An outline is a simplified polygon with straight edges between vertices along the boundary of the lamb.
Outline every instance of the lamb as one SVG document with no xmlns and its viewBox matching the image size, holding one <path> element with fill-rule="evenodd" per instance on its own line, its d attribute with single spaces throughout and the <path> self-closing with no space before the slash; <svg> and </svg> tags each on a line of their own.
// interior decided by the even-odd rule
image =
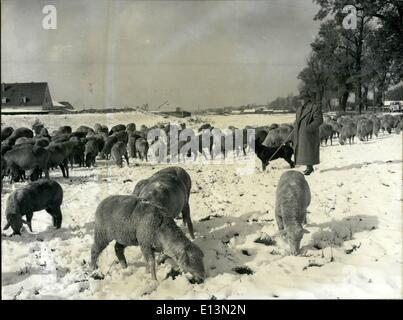
<svg viewBox="0 0 403 320">
<path fill-rule="evenodd" d="M 138 157 L 142 160 L 144 160 L 148 161 L 148 153 L 149 145 L 146 139 L 142 138 L 138 138 L 135 143 L 136 150 L 138 154 Z"/>
<path fill-rule="evenodd" d="M 333 132 L 333 128 L 330 124 L 326 123 L 322 123 L 319 127 L 319 132 L 321 143 L 325 142 L 325 145 L 327 145 L 327 142 L 329 138 L 332 146 Z"/>
<path fill-rule="evenodd" d="M 132 194 L 140 198 L 151 202 L 152 203 L 165 209 L 172 218 L 176 218 L 181 211 L 183 222 L 187 226 L 192 239 L 194 239 L 193 225 L 191 220 L 190 213 L 189 201 L 191 186 L 191 179 L 188 173 L 181 167 L 168 167 L 157 172 L 148 179 L 140 180 L 136 185 Z"/>
<path fill-rule="evenodd" d="M 342 129 L 339 137 L 339 141 L 340 145 L 344 145 L 347 139 L 349 140 L 349 142 L 350 146 L 353 142 L 354 144 L 354 138 L 357 132 L 356 124 L 352 122 L 346 122 L 342 127 Z"/>
<path fill-rule="evenodd" d="M 172 217 L 168 216 L 163 209 L 154 205 L 147 201 L 131 195 L 116 195 L 107 197 L 98 205 L 95 215 L 95 225 L 94 242 L 91 249 L 91 268 L 96 270 L 98 258 L 101 253 L 111 241 L 116 240 L 115 247 L 115 253 L 123 269 L 127 267 L 127 262 L 123 252 L 126 246 L 139 245 L 147 264 L 147 269 L 151 274 L 152 280 L 157 280 L 154 252 L 162 252 L 173 259 L 183 271 L 191 273 L 197 282 L 202 282 L 205 277 L 205 273 L 203 261 L 203 253 L 200 248 L 190 241 L 177 226 Z"/>
<path fill-rule="evenodd" d="M 307 230 L 303 229 L 302 224 L 306 222 L 307 207 L 309 206 L 311 199 L 311 195 L 309 186 L 303 174 L 294 170 L 290 170 L 283 173 L 280 178 L 276 191 L 276 195 L 275 216 L 278 227 L 280 231 L 286 237 L 292 255 L 297 255 L 300 250 L 300 243 L 304 233 L 309 233 Z"/>
<path fill-rule="evenodd" d="M 13 234 L 19 234 L 23 223 L 27 224 L 32 233 L 32 226 L 31 221 L 33 216 L 33 212 L 43 210 L 45 209 L 53 218 L 53 224 L 57 229 L 61 227 L 62 221 L 62 213 L 60 209 L 63 199 L 63 191 L 61 186 L 56 181 L 50 180 L 40 180 L 33 182 L 31 182 L 11 193 L 7 200 L 7 203 L 5 212 L 7 220 L 7 223 L 3 230 L 9 229 L 10 225 L 13 230 Z M 21 218 L 26 214 L 26 221 Z"/>
<path fill-rule="evenodd" d="M 285 160 L 289 163 L 291 168 L 295 168 L 295 163 L 291 159 L 294 152 L 292 147 L 286 144 L 280 147 L 267 147 L 257 141 L 255 143 L 255 152 L 258 157 L 262 163 L 262 170 L 265 171 L 267 166 L 271 160 L 275 160 L 281 158 Z"/>
<path fill-rule="evenodd" d="M 92 139 L 86 142 L 85 147 L 84 158 L 85 156 L 85 163 L 87 167 L 94 166 L 95 166 L 95 160 L 97 155 L 99 151 L 98 144 L 96 140 Z"/>
<path fill-rule="evenodd" d="M 127 151 L 126 144 L 120 141 L 118 141 L 118 142 L 114 144 L 111 150 L 111 156 L 112 158 L 118 166 L 122 167 L 123 165 L 122 157 L 124 157 L 128 165 L 129 165 L 129 160 Z"/>
</svg>

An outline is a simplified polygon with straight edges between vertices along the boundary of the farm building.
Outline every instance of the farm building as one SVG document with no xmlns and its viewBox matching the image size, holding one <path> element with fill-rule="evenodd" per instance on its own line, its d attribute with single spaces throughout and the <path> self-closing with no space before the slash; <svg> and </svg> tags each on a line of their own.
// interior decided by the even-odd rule
<svg viewBox="0 0 403 320">
<path fill-rule="evenodd" d="M 51 112 L 53 108 L 53 105 L 48 85 L 46 82 L 38 82 L 36 83 L 33 82 L 29 83 L 1 83 L 1 114 L 22 114 L 33 113 L 38 114 Z"/>
</svg>

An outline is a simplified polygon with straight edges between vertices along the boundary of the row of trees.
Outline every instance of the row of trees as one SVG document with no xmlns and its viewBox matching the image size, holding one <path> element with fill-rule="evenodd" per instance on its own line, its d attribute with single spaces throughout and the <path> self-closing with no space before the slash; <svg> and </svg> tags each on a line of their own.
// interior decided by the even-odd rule
<svg viewBox="0 0 403 320">
<path fill-rule="evenodd" d="M 301 81 L 300 90 L 311 92 L 316 102 L 325 107 L 330 105 L 330 100 L 334 98 L 338 99 L 340 110 L 346 111 L 348 98 L 353 94 L 355 98 L 355 104 L 359 113 L 368 106 L 368 95 L 370 91 L 373 93 L 374 105 L 381 106 L 384 95 L 390 86 L 398 84 L 403 78 L 403 1 L 399 0 L 312 0 L 321 7 L 314 19 L 322 21 L 318 34 L 311 44 L 312 51 L 307 61 L 307 65 L 300 73 L 298 77 Z M 353 17 L 345 12 L 346 5 L 352 8 Z"/>
</svg>

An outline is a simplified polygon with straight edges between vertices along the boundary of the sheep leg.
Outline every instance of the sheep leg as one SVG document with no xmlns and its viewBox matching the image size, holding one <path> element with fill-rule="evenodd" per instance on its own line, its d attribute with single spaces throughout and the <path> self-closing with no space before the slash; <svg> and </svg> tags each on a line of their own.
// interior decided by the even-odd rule
<svg viewBox="0 0 403 320">
<path fill-rule="evenodd" d="M 109 242 L 104 240 L 104 239 L 99 233 L 95 232 L 94 241 L 94 242 L 91 248 L 91 265 L 92 270 L 94 270 L 98 268 L 97 262 L 99 256 L 102 252 L 107 246 Z"/>
<path fill-rule="evenodd" d="M 62 172 L 63 177 L 66 178 L 66 176 L 64 164 L 60 164 L 59 166 Z"/>
<path fill-rule="evenodd" d="M 70 177 L 69 176 L 69 171 L 67 158 L 64 162 L 64 164 L 66 172 L 66 178 Z"/>
<path fill-rule="evenodd" d="M 186 203 L 182 209 L 182 216 L 184 224 L 188 225 L 187 226 L 192 239 L 195 239 L 194 233 L 193 226 L 190 215 L 190 210 L 189 203 Z"/>
<path fill-rule="evenodd" d="M 62 214 L 59 206 L 55 208 L 47 208 L 46 211 L 52 216 L 53 222 L 54 228 L 55 226 L 58 230 L 61 226 L 62 222 Z"/>
<path fill-rule="evenodd" d="M 127 152 L 124 154 L 125 159 L 127 163 L 128 166 L 129 164 L 129 158 Z"/>
<path fill-rule="evenodd" d="M 115 252 L 118 259 L 122 267 L 123 268 L 127 268 L 127 263 L 126 259 L 124 255 L 124 252 L 125 246 L 117 242 L 115 244 Z"/>
<path fill-rule="evenodd" d="M 32 222 L 33 212 L 30 212 L 26 214 L 26 219 L 28 227 L 31 232 L 33 232 L 32 227 L 31 220 Z"/>
<path fill-rule="evenodd" d="M 141 245 L 141 250 L 146 261 L 146 270 L 151 273 L 152 280 L 157 280 L 156 274 L 156 270 L 154 253 L 150 246 Z"/>
</svg>

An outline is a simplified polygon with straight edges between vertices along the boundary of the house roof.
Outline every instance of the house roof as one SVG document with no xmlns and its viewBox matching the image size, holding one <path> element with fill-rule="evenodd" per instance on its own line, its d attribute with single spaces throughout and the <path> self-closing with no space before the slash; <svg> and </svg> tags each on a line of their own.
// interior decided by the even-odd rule
<svg viewBox="0 0 403 320">
<path fill-rule="evenodd" d="M 2 99 L 2 106 L 34 106 L 43 105 L 45 96 L 48 85 L 46 82 L 38 82 L 36 83 L 32 82 L 30 83 L 2 83 L 1 95 Z M 27 99 L 25 103 L 23 101 L 23 96 Z M 6 102 L 3 103 L 3 98 L 7 98 Z"/>
</svg>

